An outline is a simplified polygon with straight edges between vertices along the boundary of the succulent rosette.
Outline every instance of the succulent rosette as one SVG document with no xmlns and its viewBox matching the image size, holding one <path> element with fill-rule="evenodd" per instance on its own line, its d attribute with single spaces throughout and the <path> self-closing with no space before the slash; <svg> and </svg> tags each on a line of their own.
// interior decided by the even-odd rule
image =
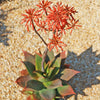
<svg viewBox="0 0 100 100">
<path fill-rule="evenodd" d="M 69 81 L 72 77 L 78 73 L 80 72 L 72 69 L 68 69 L 69 65 L 64 63 L 64 59 L 66 58 L 65 53 L 64 51 L 56 56 L 55 57 L 53 51 L 48 51 L 46 57 L 44 64 L 44 71 L 43 73 L 41 65 L 42 61 L 42 55 L 37 53 L 38 54 L 33 55 L 25 51 L 23 51 L 25 56 L 25 61 L 23 61 L 24 66 L 25 64 L 26 70 L 21 70 L 21 75 L 16 81 L 17 84 L 24 88 L 22 92 L 24 94 L 25 94 L 29 95 L 27 99 L 28 100 L 56 100 L 56 98 L 63 98 L 65 96 L 75 94 L 75 93 L 72 88 L 68 83 L 67 85 L 67 81 Z"/>
<path fill-rule="evenodd" d="M 31 25 L 33 31 L 39 36 L 42 41 L 46 46 L 46 49 L 43 54 L 41 53 L 37 53 L 34 55 L 31 54 L 25 51 L 23 51 L 25 57 L 25 61 L 22 61 L 22 62 L 25 66 L 27 68 L 21 71 L 21 75 L 18 79 L 17 77 L 16 83 L 20 86 L 23 87 L 22 93 L 28 95 L 27 100 L 55 100 L 60 98 L 64 98 L 65 96 L 75 94 L 74 90 L 72 88 L 68 83 L 67 81 L 68 81 L 75 75 L 80 72 L 69 68 L 70 65 L 65 63 L 66 55 L 66 54 L 62 46 L 68 46 L 61 40 L 62 38 L 62 36 L 66 34 L 66 30 L 71 29 L 71 34 L 72 32 L 72 30 L 78 27 L 80 27 L 80 25 L 76 25 L 79 21 L 74 18 L 74 14 L 78 12 L 73 8 L 75 7 L 69 7 L 67 4 L 66 6 L 61 3 L 62 2 L 57 2 L 56 4 L 51 6 L 52 2 L 43 0 L 37 5 L 38 9 L 32 8 L 34 9 L 31 9 L 25 10 L 26 14 L 22 14 L 23 17 L 22 22 L 23 24 L 24 22 L 28 32 Z M 48 43 L 45 41 L 39 32 L 41 31 L 39 30 L 44 30 L 45 33 L 48 33 L 52 31 L 53 35 L 52 39 L 49 38 L 50 42 Z M 57 48 L 60 48 L 62 52 L 55 56 L 54 55 L 53 48 L 56 48 L 57 52 L 60 50 Z"/>
</svg>

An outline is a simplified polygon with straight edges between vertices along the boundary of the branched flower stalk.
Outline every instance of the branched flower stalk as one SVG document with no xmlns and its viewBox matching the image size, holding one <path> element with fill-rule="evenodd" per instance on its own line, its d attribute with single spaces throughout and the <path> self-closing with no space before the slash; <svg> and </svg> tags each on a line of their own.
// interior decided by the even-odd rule
<svg viewBox="0 0 100 100">
<path fill-rule="evenodd" d="M 47 44 L 41 35 L 39 34 L 34 25 L 33 20 L 32 21 L 32 26 L 34 29 L 35 33 L 39 36 L 43 43 L 47 46 Z"/>
<path fill-rule="evenodd" d="M 73 15 L 78 12 L 75 9 L 74 11 L 74 7 L 68 7 L 68 5 L 66 5 L 66 6 L 61 3 L 63 2 L 57 2 L 55 6 L 54 4 L 51 9 L 51 6 L 49 6 L 53 3 L 49 1 L 47 1 L 41 0 L 43 1 L 41 2 L 36 6 L 40 9 L 36 10 L 34 9 L 30 9 L 26 10 L 27 16 L 26 14 L 22 14 L 24 17 L 23 21 L 22 22 L 22 23 L 26 22 L 27 31 L 29 31 L 29 30 L 28 26 L 29 27 L 28 23 L 30 23 L 30 26 L 32 26 L 32 28 L 46 46 L 46 48 L 43 54 L 42 64 L 41 64 L 43 72 L 44 70 L 44 64 L 45 58 L 47 54 L 48 48 L 50 51 L 55 47 L 58 52 L 58 47 L 63 51 L 62 45 L 63 46 L 68 46 L 62 42 L 61 39 L 63 34 L 66 34 L 65 30 L 71 29 L 70 35 L 72 32 L 72 30 L 78 27 L 81 27 L 81 25 L 75 25 L 77 24 L 79 20 L 76 20 L 73 16 Z M 51 31 L 53 32 L 53 36 L 52 39 L 48 39 L 50 40 L 50 43 L 46 43 L 42 36 L 39 34 L 38 30 L 36 30 L 34 23 L 40 28 L 39 30 L 43 29 L 43 30 L 47 31 Z M 45 14 L 45 19 L 46 20 L 41 19 L 44 17 L 43 14 Z"/>
<path fill-rule="evenodd" d="M 48 49 L 47 47 L 43 54 L 41 66 L 42 68 L 43 73 L 44 71 L 44 63 L 47 53 Z M 36 34 L 39 36 L 43 43 L 47 46 L 47 44 L 41 35 L 39 34 L 34 25 L 33 20 L 32 21 L 32 25 Z"/>
</svg>

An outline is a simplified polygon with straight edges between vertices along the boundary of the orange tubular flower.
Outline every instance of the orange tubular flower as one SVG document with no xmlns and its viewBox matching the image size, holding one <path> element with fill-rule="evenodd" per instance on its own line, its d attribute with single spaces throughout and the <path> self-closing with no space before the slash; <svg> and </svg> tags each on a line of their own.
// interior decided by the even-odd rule
<svg viewBox="0 0 100 100">
<path fill-rule="evenodd" d="M 48 40 L 50 40 L 50 43 L 48 43 L 48 48 L 50 52 L 54 47 L 55 47 L 58 53 L 58 47 L 63 51 L 62 45 L 63 46 L 68 46 L 61 41 L 61 37 L 57 36 L 54 34 L 53 33 L 53 38 Z"/>
<path fill-rule="evenodd" d="M 77 24 L 79 20 L 75 21 L 72 25 L 73 26 L 69 26 L 69 27 L 65 29 L 71 29 L 70 35 L 72 32 L 75 28 L 78 29 L 78 27 L 81 27 L 81 25 L 75 25 Z"/>
<path fill-rule="evenodd" d="M 54 9 L 49 8 L 50 12 L 49 10 L 48 15 L 46 20 L 48 27 L 48 29 L 54 31 L 52 32 L 56 32 L 57 35 L 58 31 L 60 31 L 60 33 L 65 33 L 65 28 L 64 30 L 65 26 L 72 28 L 70 27 L 73 23 L 73 20 L 76 24 L 75 19 L 73 16 L 73 14 L 77 13 L 77 11 L 73 9 L 75 8 L 73 7 L 68 7 L 68 5 L 66 6 L 61 4 L 63 3 L 59 2 L 61 3 L 57 2 L 57 4 L 52 7 Z"/>
<path fill-rule="evenodd" d="M 67 12 L 67 14 L 70 18 L 69 19 L 72 24 L 72 21 L 76 21 L 75 20 L 72 14 L 74 14 L 78 12 L 73 8 L 75 7 L 68 7 L 68 4 L 67 6 L 66 4 L 65 9 Z"/>
<path fill-rule="evenodd" d="M 46 15 L 47 13 L 46 8 L 48 8 L 52 2 L 47 0 L 46 1 L 42 0 L 42 2 L 40 2 L 37 6 L 41 9 L 38 11 L 42 11 L 42 9 L 45 13 Z"/>
<path fill-rule="evenodd" d="M 46 22 L 44 21 L 39 21 L 41 22 L 36 25 L 40 27 L 37 31 L 39 31 L 40 30 L 46 32 L 44 33 L 48 33 L 46 31 L 45 25 L 46 27 Z"/>
<path fill-rule="evenodd" d="M 56 32 L 60 30 L 62 32 L 64 31 L 64 27 L 65 27 L 67 23 L 68 25 L 67 19 L 68 21 L 69 17 L 67 14 L 68 13 L 65 9 L 65 7 L 61 4 L 63 3 L 57 3 L 54 7 L 53 5 L 53 9 L 49 8 L 49 10 L 50 10 L 48 14 L 47 18 L 46 22 L 47 20 L 49 30 L 53 30 L 55 32 L 56 30 Z"/>
<path fill-rule="evenodd" d="M 29 9 L 24 11 L 26 11 L 26 14 L 23 14 L 21 15 L 25 17 L 23 18 L 21 23 L 24 24 L 22 23 L 26 22 L 25 26 L 27 27 L 27 31 L 29 31 L 29 25 L 32 26 L 32 27 L 34 31 L 34 26 L 33 21 L 36 22 L 37 22 L 37 20 L 40 16 L 41 18 L 41 14 L 37 14 L 37 12 L 35 12 L 35 9 Z"/>
</svg>

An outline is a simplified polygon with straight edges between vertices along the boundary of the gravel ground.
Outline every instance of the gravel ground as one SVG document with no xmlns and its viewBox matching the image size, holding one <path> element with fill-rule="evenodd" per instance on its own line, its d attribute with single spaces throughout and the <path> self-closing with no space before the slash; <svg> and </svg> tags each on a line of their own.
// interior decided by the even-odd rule
<svg viewBox="0 0 100 100">
<path fill-rule="evenodd" d="M 77 94 L 76 96 L 70 96 L 66 98 L 69 100 L 100 100 L 100 0 L 62 0 L 63 3 L 68 4 L 75 7 L 75 8 L 78 12 L 78 14 L 76 14 L 76 18 L 80 20 L 79 24 L 83 26 L 78 30 L 74 30 L 72 34 L 73 35 L 67 34 L 63 38 L 63 40 L 67 45 L 66 49 L 65 47 L 64 49 L 69 52 L 67 54 L 66 63 L 67 63 L 71 64 L 71 68 L 82 72 L 78 74 L 68 82 L 72 85 Z M 15 82 L 19 75 L 19 71 L 20 71 L 26 67 L 20 61 L 24 60 L 24 56 L 21 50 L 25 50 L 33 54 L 40 49 L 42 52 L 45 48 L 45 45 L 44 45 L 36 34 L 31 31 L 28 33 L 23 25 L 20 24 L 22 18 L 21 13 L 23 13 L 25 9 L 34 7 L 40 0 L 12 0 L 10 1 L 4 2 L 0 4 L 0 56 L 0 100 L 26 100 L 26 96 L 20 93 L 20 90 L 22 90 L 22 88 L 18 86 Z M 43 33 L 40 34 L 48 41 L 46 38 L 50 36 Z M 59 1 L 57 0 L 50 0 L 54 2 Z"/>
</svg>

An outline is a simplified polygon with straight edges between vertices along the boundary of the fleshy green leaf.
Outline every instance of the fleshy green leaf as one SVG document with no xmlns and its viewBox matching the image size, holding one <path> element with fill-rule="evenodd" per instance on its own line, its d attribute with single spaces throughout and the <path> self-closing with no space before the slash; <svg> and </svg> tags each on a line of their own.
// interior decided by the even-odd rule
<svg viewBox="0 0 100 100">
<path fill-rule="evenodd" d="M 32 77 L 34 76 L 33 71 L 35 71 L 35 66 L 31 63 L 27 61 L 23 61 L 23 62 L 25 65 L 29 73 Z"/>
<path fill-rule="evenodd" d="M 36 62 L 35 66 L 36 64 L 36 69 L 37 71 L 41 71 L 42 69 L 41 65 L 42 59 L 37 53 L 35 57 L 35 64 Z"/>
<path fill-rule="evenodd" d="M 49 58 L 50 61 L 55 58 L 54 55 L 53 51 L 52 50 L 50 51 L 48 50 L 47 54 Z"/>
<path fill-rule="evenodd" d="M 49 72 L 49 63 L 45 64 L 44 68 L 45 70 L 45 76 L 47 76 Z"/>
<path fill-rule="evenodd" d="M 53 81 L 48 81 L 43 83 L 48 89 L 52 89 L 56 88 L 60 86 L 62 86 L 62 81 L 59 79 L 57 79 Z"/>
<path fill-rule="evenodd" d="M 54 78 L 58 73 L 60 69 L 61 62 L 61 58 L 59 56 L 58 58 L 54 60 L 50 66 L 48 75 L 50 79 L 50 80 Z"/>
<path fill-rule="evenodd" d="M 75 93 L 70 85 L 65 85 L 67 86 L 62 86 L 57 88 L 58 93 L 63 97 L 69 95 L 75 94 Z"/>
<path fill-rule="evenodd" d="M 44 65 L 45 73 L 48 69 L 49 68 L 50 68 L 51 63 L 52 65 L 52 61 L 48 61 L 46 65 L 46 62 Z"/>
<path fill-rule="evenodd" d="M 39 92 L 40 96 L 44 99 L 42 100 L 53 100 L 53 98 L 54 98 L 56 94 L 55 90 L 51 89 L 44 89 L 40 91 Z"/>
<path fill-rule="evenodd" d="M 25 87 L 21 92 L 22 93 L 28 95 L 32 95 L 33 94 L 33 90 L 31 89 L 29 89 Z"/>
<path fill-rule="evenodd" d="M 25 75 L 27 76 L 20 76 L 16 81 L 16 83 L 22 87 L 25 87 L 28 81 L 32 79 L 33 78 L 29 75 Z"/>
<path fill-rule="evenodd" d="M 59 68 L 57 67 L 53 67 L 55 68 L 50 68 L 49 79 L 51 80 L 58 74 L 59 70 Z"/>
<path fill-rule="evenodd" d="M 61 58 L 59 57 L 56 59 L 55 60 L 53 63 L 53 67 L 57 67 L 60 68 L 61 62 Z"/>
<path fill-rule="evenodd" d="M 35 55 L 33 55 L 27 52 L 28 51 L 23 51 L 25 57 L 25 61 L 31 62 L 31 63 L 35 65 Z"/>
<path fill-rule="evenodd" d="M 39 91 L 34 91 L 34 95 L 37 99 L 35 100 L 45 100 L 43 99 L 42 99 L 39 93 Z M 34 99 L 33 98 L 33 100 L 34 100 Z"/>
<path fill-rule="evenodd" d="M 68 81 L 75 75 L 78 73 L 79 73 L 81 72 L 70 69 L 64 69 L 62 72 L 63 76 L 62 74 L 61 79 Z"/>
<path fill-rule="evenodd" d="M 27 84 L 26 88 L 31 88 L 31 89 L 39 91 L 40 90 L 45 88 L 45 87 L 42 82 L 35 80 L 31 80 L 27 82 Z"/>
<path fill-rule="evenodd" d="M 43 73 L 36 71 L 32 74 L 34 74 L 34 77 L 32 77 L 36 80 L 41 81 L 41 82 L 45 80 L 45 79 L 42 74 L 43 74 Z"/>
</svg>

